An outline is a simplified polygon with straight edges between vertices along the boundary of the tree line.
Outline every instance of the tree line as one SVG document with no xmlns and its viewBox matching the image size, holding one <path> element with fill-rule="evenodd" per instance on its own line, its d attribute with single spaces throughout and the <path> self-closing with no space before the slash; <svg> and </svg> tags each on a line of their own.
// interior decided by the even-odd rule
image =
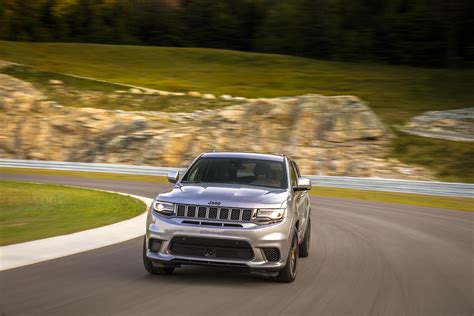
<svg viewBox="0 0 474 316">
<path fill-rule="evenodd" d="M 78 42 L 220 48 L 248 51 L 288 54 L 321 59 L 362 62 L 369 61 L 420 66 L 445 67 L 470 65 L 474 60 L 474 1 L 470 0 L 25 0 L 0 0 L 0 39 L 16 41 L 39 41 Z"/>
</svg>

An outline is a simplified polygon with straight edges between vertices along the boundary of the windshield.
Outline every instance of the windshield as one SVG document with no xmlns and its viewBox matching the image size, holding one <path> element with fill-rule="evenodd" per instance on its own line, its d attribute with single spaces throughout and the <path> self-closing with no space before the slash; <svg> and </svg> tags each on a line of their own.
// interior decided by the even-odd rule
<svg viewBox="0 0 474 316">
<path fill-rule="evenodd" d="M 202 182 L 215 183 L 224 183 L 249 185 L 285 189 L 287 186 L 285 167 L 284 163 L 279 161 L 264 160 L 258 159 L 234 158 L 201 158 L 192 166 L 182 179 L 181 183 L 198 183 Z"/>
</svg>

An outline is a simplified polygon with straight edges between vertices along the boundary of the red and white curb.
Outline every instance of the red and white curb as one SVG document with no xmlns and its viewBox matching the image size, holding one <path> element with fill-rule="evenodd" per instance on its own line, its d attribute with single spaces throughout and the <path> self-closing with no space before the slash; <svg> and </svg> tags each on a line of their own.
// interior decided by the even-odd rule
<svg viewBox="0 0 474 316">
<path fill-rule="evenodd" d="M 99 248 L 122 242 L 144 235 L 146 222 L 146 212 L 133 218 L 116 223 L 101 227 L 70 234 L 0 247 L 0 271 L 6 270 L 49 260 L 79 253 Z M 153 199 L 117 192 L 105 191 L 129 196 L 141 200 L 149 207 L 153 201 Z"/>
</svg>

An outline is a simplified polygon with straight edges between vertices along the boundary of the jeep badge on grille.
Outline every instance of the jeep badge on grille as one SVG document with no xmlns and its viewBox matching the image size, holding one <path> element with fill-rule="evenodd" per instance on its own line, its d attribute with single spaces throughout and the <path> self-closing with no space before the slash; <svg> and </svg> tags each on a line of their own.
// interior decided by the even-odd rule
<svg viewBox="0 0 474 316">
<path fill-rule="evenodd" d="M 215 201 L 210 201 L 209 200 L 208 205 L 213 205 L 217 206 L 221 205 L 221 202 Z"/>
</svg>

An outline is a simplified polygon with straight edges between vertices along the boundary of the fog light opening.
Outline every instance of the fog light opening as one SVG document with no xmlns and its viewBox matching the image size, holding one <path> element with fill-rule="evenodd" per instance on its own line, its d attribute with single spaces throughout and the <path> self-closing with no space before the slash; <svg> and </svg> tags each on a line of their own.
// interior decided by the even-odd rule
<svg viewBox="0 0 474 316">
<path fill-rule="evenodd" d="M 152 252 L 159 252 L 160 249 L 162 244 L 162 241 L 157 239 L 150 239 L 149 242 L 149 250 Z"/>
<path fill-rule="evenodd" d="M 278 248 L 262 248 L 263 251 L 265 256 L 266 260 L 270 262 L 276 262 L 280 260 L 280 252 Z"/>
</svg>

